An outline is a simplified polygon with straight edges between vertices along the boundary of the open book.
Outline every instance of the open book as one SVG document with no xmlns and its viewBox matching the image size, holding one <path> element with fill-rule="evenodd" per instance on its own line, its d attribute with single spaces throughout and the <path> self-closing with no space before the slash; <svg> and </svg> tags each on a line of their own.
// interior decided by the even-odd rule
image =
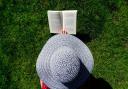
<svg viewBox="0 0 128 89">
<path fill-rule="evenodd" d="M 70 10 L 56 11 L 48 10 L 48 19 L 49 23 L 50 33 L 60 33 L 61 28 L 62 29 L 67 29 L 65 30 L 69 33 L 67 34 L 76 34 L 76 24 L 77 14 L 77 10 Z"/>
</svg>

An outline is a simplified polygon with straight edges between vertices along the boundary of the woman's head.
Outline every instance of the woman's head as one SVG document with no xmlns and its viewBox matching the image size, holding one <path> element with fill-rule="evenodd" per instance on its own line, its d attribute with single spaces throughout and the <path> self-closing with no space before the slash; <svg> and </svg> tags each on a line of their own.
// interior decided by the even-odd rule
<svg viewBox="0 0 128 89">
<path fill-rule="evenodd" d="M 93 68 L 93 58 L 91 53 L 87 46 L 84 43 L 74 36 L 70 35 L 60 35 L 60 34 L 54 36 L 47 41 L 38 57 L 36 66 L 37 72 L 39 76 L 40 79 L 44 81 L 44 82 L 49 88 L 54 89 L 52 88 L 59 89 L 75 89 L 79 87 L 86 81 L 89 75 Z"/>
</svg>

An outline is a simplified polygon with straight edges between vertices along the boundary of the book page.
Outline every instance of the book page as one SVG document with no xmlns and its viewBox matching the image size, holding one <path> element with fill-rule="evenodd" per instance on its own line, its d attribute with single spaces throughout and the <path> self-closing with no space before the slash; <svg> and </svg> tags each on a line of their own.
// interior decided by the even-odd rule
<svg viewBox="0 0 128 89">
<path fill-rule="evenodd" d="M 76 34 L 76 24 L 77 14 L 77 10 L 64 10 L 66 11 L 62 11 L 63 19 L 63 28 L 67 29 L 67 32 L 70 34 Z"/>
<path fill-rule="evenodd" d="M 48 19 L 50 31 L 50 33 L 60 33 L 60 29 L 62 28 L 62 20 L 60 15 L 61 11 L 56 11 L 48 10 Z"/>
</svg>

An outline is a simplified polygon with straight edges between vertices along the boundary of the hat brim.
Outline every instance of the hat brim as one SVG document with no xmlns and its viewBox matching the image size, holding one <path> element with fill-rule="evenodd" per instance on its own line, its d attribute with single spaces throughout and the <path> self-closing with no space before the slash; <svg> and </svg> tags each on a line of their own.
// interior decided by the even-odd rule
<svg viewBox="0 0 128 89">
<path fill-rule="evenodd" d="M 72 35 L 66 34 L 67 35 L 59 34 L 57 35 L 55 35 L 48 40 L 42 49 L 38 57 L 36 65 L 36 69 L 39 76 L 40 80 L 43 80 L 46 85 L 52 89 L 68 89 L 65 85 L 58 81 L 53 78 L 51 74 L 50 66 L 50 62 L 52 54 L 59 48 L 63 46 L 66 46 L 71 48 L 74 49 L 74 50 L 84 66 L 86 67 L 89 72 L 90 73 L 91 73 L 94 65 L 94 62 L 93 57 L 89 49 L 81 40 L 76 37 Z"/>
</svg>

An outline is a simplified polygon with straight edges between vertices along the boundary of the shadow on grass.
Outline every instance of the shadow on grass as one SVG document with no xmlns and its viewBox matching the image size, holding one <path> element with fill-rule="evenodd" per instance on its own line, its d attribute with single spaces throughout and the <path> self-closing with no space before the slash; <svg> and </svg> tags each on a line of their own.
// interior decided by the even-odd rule
<svg viewBox="0 0 128 89">
<path fill-rule="evenodd" d="M 90 75 L 90 77 L 88 79 L 79 89 L 113 89 L 109 83 L 102 78 L 96 78 L 92 75 Z"/>
<path fill-rule="evenodd" d="M 77 33 L 76 36 L 77 37 L 81 40 L 85 42 L 86 43 L 91 41 L 92 40 L 89 34 L 79 33 Z"/>
<path fill-rule="evenodd" d="M 83 41 L 83 42 L 88 43 L 86 42 L 90 42 L 94 39 L 98 38 L 102 33 L 104 29 L 104 26 L 106 22 L 109 15 L 119 10 L 119 5 L 120 7 L 121 1 L 119 0 L 120 1 L 112 0 L 98 0 L 100 1 L 94 0 L 85 0 L 87 1 L 85 2 L 91 1 L 86 5 L 86 3 L 85 4 L 86 7 L 84 9 L 80 9 L 78 15 L 78 23 L 77 30 L 78 28 L 76 36 L 77 37 Z M 82 13 L 82 10 L 86 12 L 84 13 Z M 87 10 L 88 5 L 89 7 Z"/>
</svg>

